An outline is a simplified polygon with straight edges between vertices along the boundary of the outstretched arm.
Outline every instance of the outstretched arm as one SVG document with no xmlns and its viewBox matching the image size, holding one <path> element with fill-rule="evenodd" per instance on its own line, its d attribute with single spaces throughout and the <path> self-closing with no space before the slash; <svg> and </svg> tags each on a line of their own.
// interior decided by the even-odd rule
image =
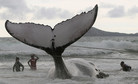
<svg viewBox="0 0 138 84">
<path fill-rule="evenodd" d="M 22 71 L 24 71 L 24 66 L 22 64 Z"/>
<path fill-rule="evenodd" d="M 34 56 L 36 57 L 36 61 L 37 60 L 40 58 L 38 56 Z"/>
<path fill-rule="evenodd" d="M 15 68 L 15 63 L 13 67 L 13 73 Z"/>
<path fill-rule="evenodd" d="M 24 70 L 24 64 L 23 66 L 20 62 L 22 69 L 23 72 Z"/>
<path fill-rule="evenodd" d="M 29 59 L 28 64 L 31 68 L 31 66 L 30 61 Z"/>
<path fill-rule="evenodd" d="M 22 72 L 24 69 L 24 65 L 23 64 L 19 62 L 19 64 L 22 68 Z"/>
</svg>

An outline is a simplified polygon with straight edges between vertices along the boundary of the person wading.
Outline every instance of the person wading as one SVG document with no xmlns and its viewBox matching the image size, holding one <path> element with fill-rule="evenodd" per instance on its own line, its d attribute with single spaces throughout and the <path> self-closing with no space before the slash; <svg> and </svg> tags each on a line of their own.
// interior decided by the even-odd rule
<svg viewBox="0 0 138 84">
<path fill-rule="evenodd" d="M 131 66 L 128 65 L 124 63 L 124 62 L 123 60 L 120 64 L 122 68 L 121 69 L 121 70 L 126 71 L 130 71 L 131 70 Z"/>
<path fill-rule="evenodd" d="M 29 67 L 30 65 L 31 70 L 36 70 L 37 68 L 36 63 L 39 58 L 34 54 L 33 55 L 32 53 L 31 58 L 28 62 Z"/>
<path fill-rule="evenodd" d="M 16 73 L 17 72 L 21 71 L 21 66 L 22 68 L 22 72 L 24 70 L 24 66 L 21 64 L 19 60 L 20 60 L 19 57 L 16 57 L 16 61 L 13 67 L 13 73 L 16 69 Z"/>
</svg>

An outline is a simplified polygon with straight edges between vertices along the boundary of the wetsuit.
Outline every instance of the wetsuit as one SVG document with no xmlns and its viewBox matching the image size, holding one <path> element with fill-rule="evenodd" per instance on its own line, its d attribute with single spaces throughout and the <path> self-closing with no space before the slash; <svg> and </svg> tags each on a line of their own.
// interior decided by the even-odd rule
<svg viewBox="0 0 138 84">
<path fill-rule="evenodd" d="M 125 64 L 124 64 L 122 68 L 124 72 L 125 71 L 130 71 L 131 70 L 131 66 L 129 66 Z"/>
<path fill-rule="evenodd" d="M 15 68 L 16 69 L 16 73 L 17 72 L 21 71 L 20 68 L 21 67 L 22 67 L 22 72 L 24 70 L 24 66 L 18 61 L 17 63 L 16 61 L 13 67 L 13 72 Z"/>
</svg>

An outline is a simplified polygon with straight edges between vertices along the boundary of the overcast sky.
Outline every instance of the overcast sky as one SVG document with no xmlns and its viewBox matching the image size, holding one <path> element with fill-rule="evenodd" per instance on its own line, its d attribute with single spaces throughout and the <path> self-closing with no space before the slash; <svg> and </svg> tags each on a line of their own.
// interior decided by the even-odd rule
<svg viewBox="0 0 138 84">
<path fill-rule="evenodd" d="M 15 22 L 31 22 L 48 25 L 53 26 L 62 21 L 64 21 L 71 18 L 77 14 L 79 14 L 82 12 L 88 11 L 92 9 L 97 3 L 99 8 L 98 13 L 98 15 L 95 23 L 93 26 L 97 28 L 102 30 L 114 32 L 131 33 L 137 33 L 138 31 L 138 0 L 0 0 L 0 37 L 10 36 L 5 29 L 5 21 L 8 20 Z"/>
</svg>

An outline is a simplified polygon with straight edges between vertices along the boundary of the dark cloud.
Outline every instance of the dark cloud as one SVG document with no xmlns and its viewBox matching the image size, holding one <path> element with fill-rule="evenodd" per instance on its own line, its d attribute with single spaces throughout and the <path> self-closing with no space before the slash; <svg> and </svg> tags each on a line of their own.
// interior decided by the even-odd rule
<svg viewBox="0 0 138 84">
<path fill-rule="evenodd" d="M 138 14 L 138 7 L 135 6 L 129 9 L 128 8 L 125 12 L 125 8 L 122 6 L 119 6 L 115 7 L 108 12 L 107 15 L 112 18 L 118 18 L 126 16 L 132 16 Z"/>
<path fill-rule="evenodd" d="M 8 19 L 20 17 L 25 17 L 26 13 L 30 11 L 28 7 L 27 6 L 27 5 L 24 0 L 0 0 L 0 10 L 5 9 L 7 9 L 1 13 L 0 12 L 0 17 L 3 19 Z"/>
<path fill-rule="evenodd" d="M 127 15 L 133 15 L 138 14 L 138 7 L 135 6 L 133 7 L 130 9 L 129 9 L 127 13 L 129 14 Z"/>
<path fill-rule="evenodd" d="M 28 8 L 24 0 L 0 0 L 0 7 L 5 7 L 12 11 L 23 12 L 24 11 L 28 11 Z"/>
<path fill-rule="evenodd" d="M 117 6 L 119 7 L 115 7 L 109 11 L 107 15 L 110 17 L 114 18 L 118 17 L 122 17 L 125 16 L 125 10 L 123 6 Z"/>
<path fill-rule="evenodd" d="M 66 18 L 71 16 L 72 14 L 68 11 L 57 8 L 43 8 L 45 7 L 38 9 L 35 14 L 35 17 L 37 17 L 37 19 L 41 19 L 44 18 L 42 19 L 48 18 L 46 19 L 60 18 Z"/>
<path fill-rule="evenodd" d="M 0 13 L 0 18 L 3 19 L 20 19 L 18 20 L 23 19 L 27 19 L 27 16 L 26 15 L 30 13 L 31 14 L 34 16 L 32 19 L 47 19 L 62 18 L 67 18 L 71 16 L 72 14 L 68 11 L 57 8 L 51 8 L 37 7 L 39 6 L 32 7 L 32 10 L 28 7 L 26 2 L 24 1 L 26 0 L 0 0 L 0 10 L 5 9 L 6 9 L 5 11 L 1 12 Z"/>
<path fill-rule="evenodd" d="M 64 11 L 61 11 L 60 15 L 59 13 L 60 18 L 67 18 L 72 16 L 73 14 L 66 10 L 62 10 Z"/>
</svg>

